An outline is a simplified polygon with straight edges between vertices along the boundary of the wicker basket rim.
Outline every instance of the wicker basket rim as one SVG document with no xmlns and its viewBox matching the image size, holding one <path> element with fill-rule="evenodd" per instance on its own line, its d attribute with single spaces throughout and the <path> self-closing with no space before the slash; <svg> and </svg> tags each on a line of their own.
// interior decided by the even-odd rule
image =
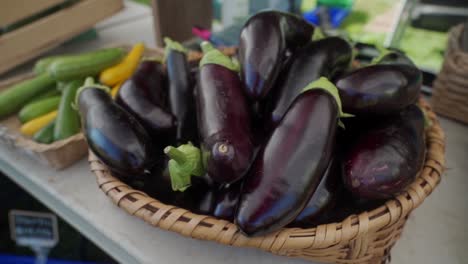
<svg viewBox="0 0 468 264">
<path fill-rule="evenodd" d="M 432 126 L 426 130 L 427 153 L 424 166 L 417 178 L 406 191 L 377 208 L 370 211 L 365 211 L 357 215 L 351 215 L 341 222 L 337 223 L 330 223 L 304 229 L 298 228 L 285 228 L 272 234 L 262 237 L 245 237 L 234 224 L 210 216 L 194 214 L 187 210 L 164 204 L 148 196 L 144 193 L 133 189 L 124 183 L 113 177 L 108 169 L 97 158 L 90 150 L 89 159 L 91 169 L 97 178 L 98 186 L 118 205 L 129 213 L 141 218 L 153 225 L 164 229 L 174 231 L 195 238 L 215 241 L 229 245 L 257 247 L 278 254 L 285 252 L 297 250 L 309 250 L 315 248 L 322 248 L 347 242 L 365 235 L 369 232 L 375 232 L 393 224 L 402 219 L 407 217 L 412 210 L 419 206 L 438 184 L 445 167 L 445 136 L 434 113 L 425 101 L 421 99 L 420 102 L 432 122 Z M 215 233 L 210 236 L 209 232 Z"/>
</svg>

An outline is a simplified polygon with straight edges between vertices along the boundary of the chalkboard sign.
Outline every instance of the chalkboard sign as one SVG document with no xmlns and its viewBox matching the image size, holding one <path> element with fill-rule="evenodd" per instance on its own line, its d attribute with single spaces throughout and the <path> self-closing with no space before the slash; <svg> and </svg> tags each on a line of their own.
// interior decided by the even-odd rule
<svg viewBox="0 0 468 264">
<path fill-rule="evenodd" d="M 54 214 L 33 212 L 16 210 L 12 210 L 9 214 L 10 224 L 10 230 L 12 239 L 15 240 L 18 245 L 25 246 L 53 247 L 58 241 L 57 219 Z"/>
</svg>

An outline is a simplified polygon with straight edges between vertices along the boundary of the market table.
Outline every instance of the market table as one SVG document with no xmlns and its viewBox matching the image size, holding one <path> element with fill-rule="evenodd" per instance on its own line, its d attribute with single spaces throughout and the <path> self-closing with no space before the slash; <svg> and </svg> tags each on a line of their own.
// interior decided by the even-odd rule
<svg viewBox="0 0 468 264">
<path fill-rule="evenodd" d="M 128 214 L 116 206 L 100 191 L 85 159 L 65 170 L 57 172 L 4 145 L 0 145 L 0 170 L 6 175 L 54 211 L 66 221 L 121 263 L 177 263 L 206 264 L 223 263 L 227 264 L 242 263 L 310 263 L 300 260 L 276 256 L 254 249 L 228 247 L 211 242 L 188 239 L 180 235 L 155 228 Z M 392 263 L 465 263 L 468 258 L 468 238 L 463 225 L 468 222 L 468 206 L 466 195 L 468 188 L 468 178 L 464 174 L 468 169 L 466 159 L 468 152 L 468 126 L 442 118 L 441 123 L 447 135 L 447 163 L 448 169 L 440 185 L 435 191 L 410 217 L 402 237 L 392 252 Z M 155 45 L 151 14 L 148 8 L 129 2 L 125 2 L 125 10 L 113 17 L 97 25 L 100 38 L 84 43 L 78 43 L 59 48 L 50 53 L 85 51 L 115 43 L 123 43 L 143 41 L 149 46 Z M 28 70 L 32 65 L 25 65 L 11 74 Z"/>
</svg>

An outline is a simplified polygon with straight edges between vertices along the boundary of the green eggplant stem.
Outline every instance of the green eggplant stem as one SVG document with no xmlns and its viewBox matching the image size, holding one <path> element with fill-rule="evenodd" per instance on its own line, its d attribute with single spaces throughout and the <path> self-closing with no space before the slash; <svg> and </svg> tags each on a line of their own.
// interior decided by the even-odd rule
<svg viewBox="0 0 468 264">
<path fill-rule="evenodd" d="M 171 180 L 172 189 L 175 191 L 184 191 L 191 186 L 191 176 L 202 176 L 205 172 L 203 167 L 201 150 L 193 145 L 189 142 L 180 146 L 176 148 L 171 146 L 166 147 L 164 150 L 165 154 L 171 158 L 168 163 L 168 167 Z"/>
<path fill-rule="evenodd" d="M 164 149 L 164 153 L 172 159 L 181 164 L 186 162 L 186 158 L 184 152 L 181 151 L 174 147 L 170 146 L 169 146 Z"/>
<path fill-rule="evenodd" d="M 325 91 L 329 93 L 335 100 L 337 104 L 338 108 L 339 118 L 345 118 L 352 117 L 355 115 L 348 114 L 343 112 L 342 108 L 342 104 L 337 87 L 332 83 L 325 77 L 320 77 L 320 78 L 308 84 L 301 92 L 305 92 L 314 89 L 320 89 Z M 344 129 L 344 125 L 341 120 L 338 120 L 338 125 Z"/>
<path fill-rule="evenodd" d="M 109 87 L 102 85 L 96 83 L 93 77 L 87 77 L 85 80 L 83 85 L 77 90 L 73 106 L 74 109 L 77 109 L 79 95 L 86 89 L 92 88 L 97 89 L 101 89 L 108 93 L 110 93 L 111 89 Z"/>
<path fill-rule="evenodd" d="M 183 47 L 184 46 L 180 43 L 169 38 L 170 37 L 165 37 L 164 39 L 165 45 L 165 49 L 164 53 L 163 62 L 165 62 L 169 53 L 169 52 L 174 51 L 179 52 L 185 54 L 187 54 L 187 49 Z"/>
<path fill-rule="evenodd" d="M 229 56 L 225 55 L 220 51 L 219 50 L 214 48 L 209 42 L 205 41 L 201 43 L 201 47 L 204 54 L 204 55 L 200 62 L 199 67 L 201 67 L 208 64 L 216 64 L 235 72 L 239 72 L 240 71 L 240 67 L 238 61 L 234 59 L 231 59 Z"/>
</svg>

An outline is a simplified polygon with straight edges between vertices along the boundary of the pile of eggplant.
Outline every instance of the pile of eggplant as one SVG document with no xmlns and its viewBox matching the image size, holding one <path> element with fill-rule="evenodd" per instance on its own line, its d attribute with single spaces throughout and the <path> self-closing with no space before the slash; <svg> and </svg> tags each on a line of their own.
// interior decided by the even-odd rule
<svg viewBox="0 0 468 264">
<path fill-rule="evenodd" d="M 425 118 L 420 108 L 416 105 L 422 82 L 421 72 L 404 54 L 394 51 L 387 52 L 370 64 L 352 69 L 353 46 L 341 37 L 328 37 L 312 41 L 315 27 L 296 15 L 274 11 L 263 11 L 251 17 L 241 31 L 237 59 L 226 56 L 206 42 L 202 43 L 203 57 L 195 70 L 187 60 L 186 51 L 180 44 L 167 39 L 165 57 L 162 63 L 149 59 L 142 61 L 134 75 L 123 84 L 114 101 L 110 96 L 107 88 L 88 79 L 77 95 L 76 105 L 81 115 L 83 131 L 91 149 L 116 177 L 163 202 L 233 222 L 248 236 L 264 235 L 286 227 L 309 227 L 329 221 L 338 221 L 350 214 L 372 208 L 402 192 L 413 182 L 423 164 L 425 153 Z"/>
</svg>

